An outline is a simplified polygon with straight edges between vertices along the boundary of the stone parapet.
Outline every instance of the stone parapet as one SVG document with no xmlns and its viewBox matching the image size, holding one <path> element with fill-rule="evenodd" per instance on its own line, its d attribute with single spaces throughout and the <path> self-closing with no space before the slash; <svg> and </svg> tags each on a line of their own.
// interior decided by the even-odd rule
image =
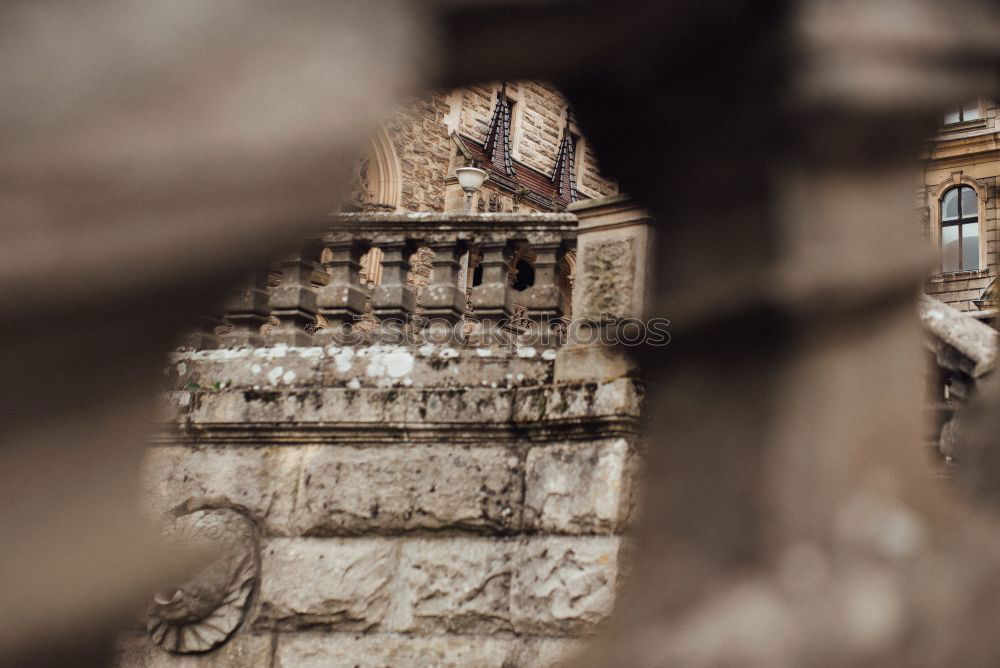
<svg viewBox="0 0 1000 668">
<path fill-rule="evenodd" d="M 628 377 L 606 382 L 553 384 L 553 351 L 426 346 L 280 347 L 175 352 L 167 369 L 163 421 L 146 458 L 144 507 L 155 517 L 187 513 L 200 508 L 227 508 L 250 521 L 257 528 L 260 574 L 250 605 L 235 636 L 204 655 L 172 655 L 138 632 L 122 640 L 119 666 L 349 666 L 360 665 L 548 666 L 574 649 L 609 615 L 621 579 L 619 554 L 634 512 L 634 471 L 641 455 L 637 437 L 643 385 Z"/>
<path fill-rule="evenodd" d="M 540 214 L 344 213 L 319 222 L 308 238 L 273 264 L 244 279 L 219 313 L 203 316 L 196 331 L 190 332 L 181 343 L 181 349 L 200 350 L 245 346 L 320 345 L 364 346 L 376 343 L 418 346 L 428 342 L 480 346 L 515 338 L 534 328 L 536 345 L 557 346 L 570 312 L 577 220 L 573 214 Z"/>
</svg>

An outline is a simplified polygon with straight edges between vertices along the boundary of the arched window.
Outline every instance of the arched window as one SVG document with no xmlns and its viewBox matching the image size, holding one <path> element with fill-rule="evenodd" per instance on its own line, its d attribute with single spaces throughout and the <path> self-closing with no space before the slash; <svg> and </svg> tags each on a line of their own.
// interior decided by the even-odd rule
<svg viewBox="0 0 1000 668">
<path fill-rule="evenodd" d="M 978 201 L 975 190 L 968 186 L 957 186 L 946 191 L 941 201 L 941 232 L 942 272 L 970 271 L 979 269 L 979 234 Z"/>
</svg>

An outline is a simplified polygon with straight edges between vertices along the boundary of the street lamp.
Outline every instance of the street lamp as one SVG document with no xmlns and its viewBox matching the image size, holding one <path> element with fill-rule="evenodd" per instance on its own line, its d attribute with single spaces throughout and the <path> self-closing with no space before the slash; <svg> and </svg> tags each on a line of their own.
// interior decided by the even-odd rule
<svg viewBox="0 0 1000 668">
<path fill-rule="evenodd" d="M 473 194 L 480 190 L 483 184 L 488 178 L 488 173 L 484 170 L 479 168 L 466 166 L 456 168 L 455 172 L 460 186 L 465 193 L 465 199 L 464 212 L 470 212 L 472 199 Z"/>
</svg>

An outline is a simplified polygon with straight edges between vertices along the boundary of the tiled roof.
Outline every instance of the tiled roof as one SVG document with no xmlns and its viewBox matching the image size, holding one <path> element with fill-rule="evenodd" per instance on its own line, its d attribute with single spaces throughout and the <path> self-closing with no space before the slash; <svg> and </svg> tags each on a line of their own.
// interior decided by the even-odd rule
<svg viewBox="0 0 1000 668">
<path fill-rule="evenodd" d="M 565 206 L 572 202 L 571 198 L 561 196 L 553 179 L 519 162 L 511 160 L 511 164 L 514 174 L 509 176 L 498 169 L 488 156 L 483 145 L 463 135 L 462 140 L 479 166 L 486 170 L 490 173 L 490 180 L 513 192 L 521 188 L 528 190 L 534 197 L 530 198 L 538 205 L 542 207 L 551 207 L 553 203 Z M 578 194 L 575 199 L 583 199 Z"/>
</svg>

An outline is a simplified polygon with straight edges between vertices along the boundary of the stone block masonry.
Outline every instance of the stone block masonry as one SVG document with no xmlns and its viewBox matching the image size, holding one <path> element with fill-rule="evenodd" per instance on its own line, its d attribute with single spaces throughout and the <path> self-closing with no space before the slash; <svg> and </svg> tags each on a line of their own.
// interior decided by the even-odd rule
<svg viewBox="0 0 1000 668">
<path fill-rule="evenodd" d="M 632 518 L 642 384 L 626 378 L 600 383 L 554 384 L 552 351 L 427 347 L 417 347 L 223 349 L 175 354 L 167 370 L 170 386 L 163 404 L 163 424 L 147 454 L 144 505 L 154 517 L 206 507 L 235 509 L 259 528 L 260 575 L 245 617 L 234 637 L 206 654 L 175 655 L 162 650 L 138 629 L 120 641 L 120 667 L 494 666 L 501 668 L 552 666 L 575 651 L 611 612 L 621 577 L 622 537 Z"/>
</svg>

